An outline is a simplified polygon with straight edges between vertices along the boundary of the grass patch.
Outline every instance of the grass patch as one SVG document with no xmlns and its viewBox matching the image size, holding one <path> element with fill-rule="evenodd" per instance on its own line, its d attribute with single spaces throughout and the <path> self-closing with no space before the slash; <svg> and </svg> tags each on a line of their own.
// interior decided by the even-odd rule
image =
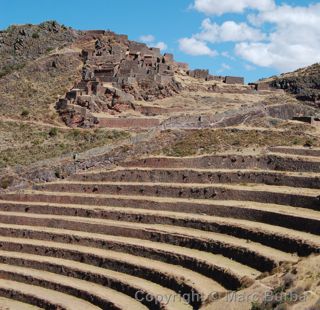
<svg viewBox="0 0 320 310">
<path fill-rule="evenodd" d="M 29 110 L 25 109 L 21 112 L 21 116 L 24 117 L 28 117 L 30 113 Z"/>
<path fill-rule="evenodd" d="M 7 189 L 11 184 L 12 186 L 13 181 L 14 181 L 12 176 L 7 176 L 3 177 L 0 181 L 0 185 L 1 189 Z"/>
<path fill-rule="evenodd" d="M 25 63 L 21 63 L 19 64 L 11 65 L 7 65 L 3 66 L 0 70 L 0 78 L 1 78 L 13 72 L 13 71 L 17 71 L 23 69 L 25 67 Z"/>
<path fill-rule="evenodd" d="M 32 34 L 32 38 L 34 39 L 38 39 L 39 37 L 39 33 L 35 32 Z"/>
<path fill-rule="evenodd" d="M 162 154 L 169 156 L 175 156 L 179 157 L 214 153 L 234 149 L 238 149 L 254 147 L 275 146 L 291 146 L 295 145 L 302 146 L 306 145 L 319 146 L 320 144 L 320 139 L 301 132 L 287 131 L 288 132 L 278 131 L 245 130 L 235 129 L 218 129 L 216 130 L 208 129 L 202 130 L 194 130 L 185 132 L 181 137 L 176 139 L 176 142 L 162 150 Z"/>
<path fill-rule="evenodd" d="M 126 138 L 130 136 L 128 132 L 103 129 L 81 130 L 76 129 L 70 130 L 66 130 L 54 128 L 44 128 L 39 125 L 10 122 L 2 122 L 0 125 L 0 136 L 6 136 L 10 140 L 5 147 L 2 147 L 0 154 L 0 168 L 18 165 L 27 165 L 37 161 L 57 157 L 63 155 L 74 153 L 79 153 L 97 147 L 107 145 Z"/>
</svg>

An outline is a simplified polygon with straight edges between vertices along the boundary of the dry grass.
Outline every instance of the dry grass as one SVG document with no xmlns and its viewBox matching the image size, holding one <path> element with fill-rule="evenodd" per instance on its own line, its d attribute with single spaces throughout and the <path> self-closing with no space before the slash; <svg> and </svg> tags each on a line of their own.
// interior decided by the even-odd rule
<svg viewBox="0 0 320 310">
<path fill-rule="evenodd" d="M 78 56 L 78 53 L 67 53 L 48 56 L 29 63 L 25 67 L 6 76 L 0 79 L 0 98 L 1 112 L 2 116 L 18 119 L 41 121 L 48 123 L 56 123 L 60 122 L 58 115 L 54 109 L 54 106 L 60 96 L 64 96 L 67 91 L 74 85 L 75 81 L 80 78 L 82 63 Z"/>
<path fill-rule="evenodd" d="M 77 153 L 88 150 L 92 148 L 102 146 L 129 137 L 128 132 L 103 129 L 82 130 L 76 129 L 64 129 L 52 127 L 44 127 L 40 125 L 14 122 L 0 122 L 0 168 L 17 165 L 26 165 L 41 160 L 55 157 L 71 153 Z"/>
<path fill-rule="evenodd" d="M 252 305 L 252 310 L 277 309 L 277 310 L 284 309 L 292 309 L 293 306 L 296 309 L 300 309 L 313 310 L 320 309 L 320 274 L 319 270 L 320 264 L 320 256 L 311 256 L 311 257 L 295 265 L 282 267 L 279 271 L 284 274 L 279 277 L 277 274 L 263 281 L 268 284 L 274 282 L 276 278 L 277 284 L 272 291 L 272 295 L 261 303 L 256 303 Z"/>
<path fill-rule="evenodd" d="M 170 146 L 163 149 L 162 154 L 169 156 L 188 156 L 202 154 L 208 154 L 238 149 L 271 146 L 294 146 L 292 145 L 301 146 L 307 144 L 315 146 L 320 146 L 320 138 L 302 132 L 288 131 L 281 131 L 269 130 L 229 128 L 225 129 L 221 128 L 222 129 L 213 129 L 193 130 L 182 132 L 167 131 L 163 135 L 176 135 L 175 142 Z"/>
</svg>

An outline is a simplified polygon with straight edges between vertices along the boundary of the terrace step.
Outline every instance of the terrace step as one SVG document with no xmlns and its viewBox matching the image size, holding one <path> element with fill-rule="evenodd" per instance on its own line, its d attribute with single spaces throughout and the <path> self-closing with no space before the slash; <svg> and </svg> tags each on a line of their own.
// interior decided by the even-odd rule
<svg viewBox="0 0 320 310">
<path fill-rule="evenodd" d="M 14 212 L 0 212 L 0 222 L 8 224 L 9 223 L 25 225 L 30 225 L 59 228 L 120 236 L 130 237 L 171 244 L 200 250 L 225 256 L 261 271 L 269 271 L 284 262 L 297 262 L 298 258 L 283 252 L 254 242 L 248 243 L 247 240 L 212 232 L 204 231 L 198 229 L 168 225 L 135 223 L 129 222 L 70 216 L 29 214 Z"/>
<path fill-rule="evenodd" d="M 240 219 L 284 227 L 314 234 L 320 235 L 320 213 L 314 210 L 267 203 L 263 203 L 248 201 L 219 200 L 197 199 L 190 199 L 163 197 L 136 196 L 118 195 L 108 195 L 59 192 L 27 191 L 16 193 L 4 194 L 0 195 L 0 209 L 7 211 L 18 211 L 27 212 L 33 210 L 32 212 L 42 213 L 42 209 L 36 208 L 37 204 L 43 207 L 43 212 L 47 212 L 47 204 L 61 204 L 66 207 L 70 204 L 80 209 L 86 208 L 91 210 L 99 206 L 99 209 L 108 206 L 118 207 L 129 209 L 157 210 L 161 212 L 166 211 L 179 212 L 197 215 L 202 214 L 236 219 Z M 86 210 L 84 214 L 84 216 L 89 216 L 90 212 Z M 74 215 L 81 215 L 77 211 Z"/>
<path fill-rule="evenodd" d="M 5 297 L 23 302 L 29 303 L 41 308 L 51 310 L 55 309 L 72 310 L 78 309 L 95 310 L 100 310 L 102 309 L 88 302 L 67 294 L 53 290 L 44 288 L 40 286 L 32 285 L 23 283 L 16 281 L 1 279 L 0 284 L 0 295 Z M 7 266 L 3 264 L 4 270 L 5 270 Z"/>
<path fill-rule="evenodd" d="M 274 206 L 279 213 L 269 212 L 271 220 L 281 215 L 279 222 L 274 225 L 267 224 L 250 220 L 250 214 L 245 214 L 246 209 L 242 210 L 245 219 L 241 219 L 190 213 L 186 213 L 189 209 L 179 212 L 153 209 L 113 207 L 82 205 L 54 204 L 49 204 L 34 202 L 25 203 L 8 201 L 6 202 L 0 202 L 0 211 L 5 211 L 1 219 L 5 222 L 5 216 L 10 217 L 11 212 L 18 212 L 53 215 L 59 215 L 92 218 L 127 221 L 127 222 L 150 223 L 186 227 L 225 234 L 256 242 L 291 253 L 296 253 L 301 256 L 305 256 L 318 251 L 320 240 L 315 234 L 320 235 L 320 213 L 313 211 L 305 212 L 305 209 L 296 209 L 290 210 L 291 214 L 286 215 L 285 207 L 281 210 L 280 206 Z M 291 226 L 301 225 L 301 227 L 297 227 L 298 231 L 279 226 L 285 222 L 289 227 L 291 222 L 295 225 Z M 255 207 L 257 211 L 262 208 L 269 208 L 261 204 Z M 304 230 L 314 231 L 314 235 L 300 231 Z M 257 220 L 262 220 L 264 216 L 260 216 Z M 226 212 L 228 212 L 228 206 L 226 206 Z"/>
<path fill-rule="evenodd" d="M 276 152 L 263 155 L 218 155 L 182 158 L 154 157 L 128 162 L 113 170 L 85 172 L 74 176 L 68 180 L 34 185 L 34 189 L 0 194 L 0 278 L 25 285 L 64 292 L 68 300 L 77 297 L 79 302 L 86 303 L 78 309 L 198 309 L 214 297 L 224 296 L 228 290 L 236 290 L 254 283 L 261 272 L 270 271 L 284 262 L 295 263 L 303 256 L 320 252 L 320 157 L 316 152 L 295 149 L 290 156 L 285 154 L 285 149 L 269 149 Z M 2 287 L 0 282 L 0 295 L 21 300 L 46 309 L 58 309 L 57 305 L 30 293 L 14 292 Z M 188 305 L 181 296 L 192 296 L 195 292 L 202 300 L 190 300 Z M 136 292 L 142 296 L 142 300 L 136 300 Z M 161 303 L 156 299 L 157 295 L 164 297 Z"/>
<path fill-rule="evenodd" d="M 34 189 L 38 190 L 64 192 L 73 192 L 101 194 L 124 195 L 132 196 L 137 195 L 160 197 L 173 197 L 199 199 L 222 200 L 245 200 L 259 202 L 263 202 L 286 205 L 290 206 L 320 210 L 320 190 L 316 189 L 296 188 L 282 186 L 278 186 L 255 184 L 246 185 L 224 184 L 204 184 L 194 183 L 190 184 L 180 183 L 159 183 L 117 182 L 84 182 L 61 181 L 34 185 Z"/>
<path fill-rule="evenodd" d="M 89 246 L 95 248 L 109 249 L 118 252 L 131 254 L 184 267 L 201 274 L 216 281 L 228 289 L 234 289 L 242 285 L 244 278 L 253 280 L 261 273 L 257 270 L 234 261 L 221 255 L 217 255 L 206 252 L 174 245 L 139 239 L 92 233 L 62 229 L 58 229 L 39 226 L 40 227 L 22 225 L 4 224 L 0 224 L 0 231 L 3 236 L 13 236 L 17 238 L 25 238 L 61 242 L 69 245 L 73 244 Z"/>
<path fill-rule="evenodd" d="M 116 128 L 128 128 L 126 129 L 132 128 L 130 129 L 151 128 L 156 127 L 160 125 L 161 120 L 157 118 L 148 117 L 139 117 L 133 118 L 135 117 L 126 118 L 104 117 L 98 116 L 99 123 L 99 127 Z"/>
<path fill-rule="evenodd" d="M 221 285 L 205 276 L 182 267 L 130 254 L 78 245 L 47 241 L 44 245 L 43 241 L 35 239 L 26 239 L 7 237 L 0 237 L 1 248 L 7 251 L 21 252 L 40 255 L 48 257 L 54 257 L 66 259 L 70 262 L 74 261 L 84 263 L 82 270 L 89 270 L 89 273 L 84 272 L 82 276 L 86 279 L 120 291 L 134 298 L 137 292 L 144 296 L 149 295 L 155 299 L 159 295 L 164 296 L 184 294 L 186 295 L 194 293 L 201 295 L 204 301 L 213 291 L 220 295 L 227 292 Z M 93 269 L 92 265 L 98 267 L 98 269 Z M 149 301 L 146 306 L 153 305 Z"/>
<path fill-rule="evenodd" d="M 175 292 L 157 285 L 151 282 L 141 280 L 140 278 L 98 267 L 66 259 L 57 258 L 48 256 L 0 250 L 0 263 L 34 269 L 44 271 L 69 277 L 72 282 L 72 278 L 79 279 L 86 279 L 93 287 L 88 291 L 91 293 L 98 288 L 97 292 L 104 298 L 108 298 L 113 304 L 111 308 L 124 309 L 146 309 L 150 308 L 173 309 L 186 309 L 190 308 L 184 300 L 182 307 L 179 302 L 171 302 L 169 306 L 156 300 L 158 294 L 162 296 L 170 296 L 164 294 L 177 295 Z M 148 302 L 144 299 L 145 306 L 134 298 L 139 295 L 139 299 L 146 298 L 146 294 L 153 294 L 148 296 L 154 297 L 154 302 Z M 105 291 L 100 287 L 108 287 L 113 286 L 115 289 L 106 288 Z M 129 297 L 124 291 L 133 296 Z"/>
<path fill-rule="evenodd" d="M 215 155 L 187 157 L 180 158 L 176 157 L 151 157 L 139 159 L 122 163 L 121 166 L 126 167 L 173 168 L 183 168 L 190 167 L 195 168 L 234 169 L 260 169 L 265 170 L 267 169 L 279 171 L 314 172 L 320 172 L 320 159 L 316 157 L 307 157 L 305 156 L 301 157 L 293 155 L 274 154 L 260 155 L 255 154 L 249 155 L 228 154 L 226 155 Z"/>
<path fill-rule="evenodd" d="M 39 310 L 43 309 L 33 305 L 22 302 L 17 301 L 12 299 L 1 297 L 0 298 L 0 309 L 7 310 Z"/>
<path fill-rule="evenodd" d="M 15 281 L 25 283 L 63 292 L 85 300 L 93 305 L 103 309 L 147 309 L 136 301 L 126 295 L 94 283 L 72 277 L 62 275 L 55 273 L 32 268 L 28 261 L 28 256 L 26 255 L 24 262 L 17 259 L 18 252 L 15 256 L 17 264 L 14 263 L 14 259 L 8 255 L 0 254 L 0 260 L 8 263 L 0 263 L 0 276 Z M 34 266 L 40 267 L 38 260 L 38 264 L 34 262 Z M 21 267 L 20 264 L 28 266 L 26 267 Z M 23 259 L 23 255 L 19 257 Z"/>
<path fill-rule="evenodd" d="M 102 182 L 138 182 L 191 183 L 200 183 L 204 184 L 221 183 L 262 183 L 268 185 L 276 185 L 296 187 L 320 189 L 320 174 L 315 173 L 297 172 L 285 172 L 281 171 L 245 169 L 240 170 L 228 169 L 197 169 L 175 168 L 136 168 L 118 168 L 113 170 L 103 171 L 96 171 L 77 174 L 72 176 L 69 180 L 77 181 Z"/>
<path fill-rule="evenodd" d="M 320 148 L 308 148 L 290 147 L 284 147 L 278 146 L 280 147 L 270 147 L 268 148 L 270 152 L 274 153 L 287 154 L 291 154 L 303 156 L 307 156 L 320 157 Z"/>
</svg>

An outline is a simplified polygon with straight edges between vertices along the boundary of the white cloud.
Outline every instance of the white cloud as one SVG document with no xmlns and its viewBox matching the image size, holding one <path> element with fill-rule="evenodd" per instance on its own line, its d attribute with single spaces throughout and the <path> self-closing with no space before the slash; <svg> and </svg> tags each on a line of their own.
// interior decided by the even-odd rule
<svg viewBox="0 0 320 310">
<path fill-rule="evenodd" d="M 245 64 L 244 66 L 247 71 L 252 71 L 256 70 L 256 66 L 255 68 L 254 66 L 249 64 Z"/>
<path fill-rule="evenodd" d="M 279 6 L 271 12 L 265 12 L 249 19 L 257 24 L 270 23 L 276 26 L 274 31 L 269 34 L 268 41 L 256 43 L 242 42 L 236 45 L 235 49 L 237 54 L 248 61 L 256 65 L 266 67 L 272 67 L 282 71 L 290 71 L 302 67 L 307 66 L 320 61 L 320 4 L 316 4 L 308 7 L 292 7 L 287 5 Z"/>
<path fill-rule="evenodd" d="M 190 36 L 190 38 L 183 38 L 179 41 L 181 51 L 191 55 L 206 55 L 213 56 L 218 54 L 212 46 L 225 42 L 235 42 L 234 49 L 235 55 L 244 59 L 248 64 L 243 67 L 247 70 L 252 70 L 250 64 L 256 66 L 274 68 L 280 71 L 290 71 L 316 63 L 320 61 L 320 3 L 301 6 L 292 6 L 285 4 L 277 6 L 273 0 L 194 0 L 193 8 L 207 15 L 221 15 L 227 13 L 243 13 L 243 17 L 246 17 L 250 24 L 231 20 L 224 21 L 220 24 L 214 22 L 208 18 L 204 19 L 199 32 Z M 225 51 L 220 56 L 231 59 L 230 54 Z"/>
<path fill-rule="evenodd" d="M 193 37 L 189 38 L 183 38 L 179 40 L 179 46 L 180 50 L 187 54 L 194 56 L 210 56 L 212 57 L 217 55 L 218 53 L 214 50 L 209 48 L 206 43 L 197 39 Z"/>
<path fill-rule="evenodd" d="M 227 21 L 220 25 L 210 22 L 212 21 L 208 18 L 203 21 L 201 27 L 202 31 L 194 36 L 199 40 L 206 41 L 211 43 L 222 42 L 239 42 L 247 40 L 248 41 L 259 41 L 265 38 L 265 36 L 259 29 L 253 28 L 249 26 L 245 23 L 237 23 L 233 21 Z"/>
<path fill-rule="evenodd" d="M 262 11 L 272 10 L 275 6 L 274 0 L 222 0 L 224 1 L 218 0 L 195 0 L 193 8 L 199 11 L 208 15 L 221 15 L 227 13 L 241 13 L 248 9 L 252 9 Z"/>
<path fill-rule="evenodd" d="M 161 41 L 160 42 L 156 42 L 156 37 L 150 34 L 148 35 L 143 35 L 139 37 L 139 39 L 140 41 L 146 43 L 149 47 L 153 46 L 152 47 L 160 48 L 161 51 L 163 51 L 167 49 L 168 47 L 166 43 Z"/>
<path fill-rule="evenodd" d="M 225 51 L 221 53 L 222 56 L 229 59 L 234 61 L 235 59 L 236 58 L 231 55 L 230 54 L 228 51 Z"/>
<path fill-rule="evenodd" d="M 161 51 L 163 51 L 167 49 L 168 47 L 166 43 L 162 42 L 159 42 L 155 44 L 154 47 L 159 48 L 160 48 Z"/>
<path fill-rule="evenodd" d="M 231 66 L 225 63 L 223 63 L 222 62 L 221 67 L 218 71 L 217 69 L 217 73 L 222 73 L 222 72 L 231 70 Z"/>
<path fill-rule="evenodd" d="M 142 42 L 147 43 L 151 43 L 155 41 L 155 37 L 154 36 L 149 34 L 150 35 L 143 35 L 139 37 L 139 40 Z"/>
<path fill-rule="evenodd" d="M 267 12 L 262 12 L 257 15 L 250 15 L 250 21 L 254 24 L 260 25 L 265 22 L 273 23 L 290 26 L 295 25 L 300 25 L 304 26 L 308 25 L 313 27 L 318 25 L 320 16 L 320 3 L 304 7 L 299 6 L 295 7 L 290 6 L 286 5 L 279 6 L 272 10 Z"/>
</svg>

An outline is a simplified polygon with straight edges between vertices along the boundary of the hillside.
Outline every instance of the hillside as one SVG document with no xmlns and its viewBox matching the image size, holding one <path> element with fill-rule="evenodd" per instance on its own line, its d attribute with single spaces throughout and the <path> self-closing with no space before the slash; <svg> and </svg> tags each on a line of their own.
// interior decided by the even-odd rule
<svg viewBox="0 0 320 310">
<path fill-rule="evenodd" d="M 77 153 L 105 143 L 104 137 L 118 137 L 114 141 L 154 128 L 178 131 L 171 137 L 175 146 L 175 136 L 185 136 L 183 130 L 192 129 L 202 130 L 230 126 L 241 126 L 257 128 L 293 128 L 293 135 L 302 138 L 280 139 L 276 145 L 318 145 L 315 128 L 297 123 L 287 124 L 294 116 L 315 114 L 312 108 L 299 103 L 293 98 L 279 91 L 264 90 L 256 92 L 251 86 L 243 85 L 243 79 L 236 77 L 211 76 L 207 70 L 189 70 L 187 64 L 177 62 L 171 54 L 162 55 L 159 49 L 148 47 L 144 44 L 128 40 L 127 36 L 101 30 L 87 31 L 77 31 L 52 21 L 36 25 L 26 25 L 12 26 L 1 32 L 0 54 L 1 58 L 0 97 L 2 133 L 0 159 L 1 167 L 8 168 L 16 164 L 28 164 L 52 157 Z M 230 142 L 235 148 L 245 146 L 252 147 L 269 145 L 267 141 L 261 145 L 255 143 L 255 139 L 245 139 L 239 138 L 237 142 Z M 215 141 L 211 136 L 207 137 L 209 131 L 204 131 L 204 141 Z M 203 152 L 200 144 L 197 149 L 187 151 L 194 153 Z M 187 153 L 174 146 L 173 151 L 183 154 Z M 69 138 L 76 135 L 78 147 Z M 80 127 L 80 131 L 72 132 L 74 127 Z M 21 137 L 27 140 L 23 145 Z M 211 150 L 210 144 L 204 148 Z M 169 145 L 167 153 L 172 153 Z"/>
<path fill-rule="evenodd" d="M 317 107 L 319 107 L 320 97 L 320 64 L 314 64 L 314 65 L 304 68 L 299 69 L 293 72 L 281 74 L 281 75 L 277 77 L 273 77 L 269 79 L 261 80 L 262 83 L 268 83 L 272 87 L 285 90 L 287 92 L 294 95 L 298 100 L 305 101 L 312 103 Z"/>
<path fill-rule="evenodd" d="M 260 310 L 303 309 L 314 310 L 319 308 L 320 186 L 320 128 L 317 114 L 319 64 L 258 83 L 246 86 L 242 77 L 216 76 L 203 69 L 190 70 L 187 64 L 178 62 L 172 54 L 162 54 L 160 50 L 131 40 L 125 35 L 106 30 L 78 31 L 51 21 L 36 25 L 11 26 L 0 34 L 0 308 L 17 309 L 127 309 L 206 310 L 227 309 Z"/>
<path fill-rule="evenodd" d="M 54 21 L 47 21 L 49 22 L 44 22 L 38 25 L 11 25 L 8 29 L 0 31 L 0 78 L 10 73 L 15 70 L 18 70 L 24 67 L 28 61 L 35 60 L 41 56 L 45 55 L 58 48 L 62 48 L 79 38 L 80 32 L 59 24 Z"/>
</svg>

